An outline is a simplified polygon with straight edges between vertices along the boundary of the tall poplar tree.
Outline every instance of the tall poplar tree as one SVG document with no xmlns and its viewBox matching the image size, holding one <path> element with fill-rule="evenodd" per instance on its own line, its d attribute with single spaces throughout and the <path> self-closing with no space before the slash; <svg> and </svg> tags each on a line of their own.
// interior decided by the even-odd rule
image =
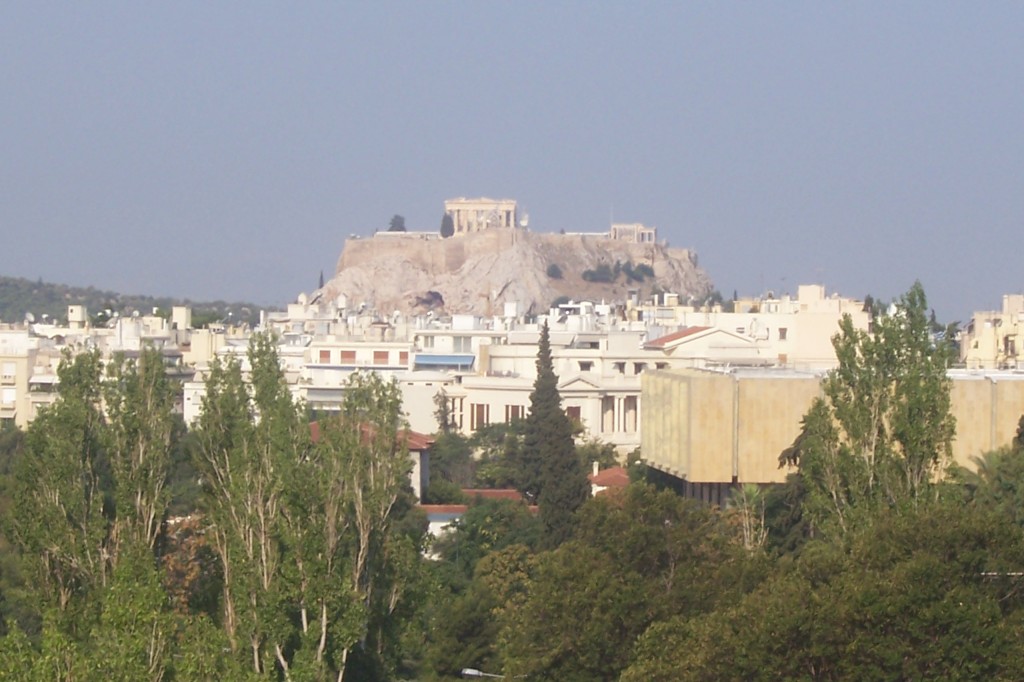
<svg viewBox="0 0 1024 682">
<path fill-rule="evenodd" d="M 572 535 L 573 513 L 589 498 L 589 486 L 584 469 L 576 453 L 571 421 L 563 410 L 551 356 L 549 328 L 546 321 L 541 331 L 537 361 L 537 377 L 530 398 L 530 411 L 526 419 L 523 448 L 520 457 L 520 488 L 527 497 L 539 505 L 545 544 L 554 548 Z"/>
<path fill-rule="evenodd" d="M 808 490 L 808 511 L 819 527 L 836 527 L 843 534 L 851 528 L 851 513 L 880 505 L 896 508 L 915 504 L 928 493 L 951 461 L 955 422 L 950 411 L 950 381 L 945 373 L 951 358 L 948 344 L 936 343 L 932 337 L 925 294 L 919 282 L 897 301 L 890 315 L 877 310 L 870 331 L 855 329 L 849 316 L 845 316 L 833 341 L 839 365 L 824 379 L 823 397 L 816 400 L 803 420 L 803 430 L 794 445 L 782 454 L 782 462 L 798 463 Z"/>
<path fill-rule="evenodd" d="M 312 444 L 301 406 L 293 401 L 285 382 L 273 337 L 258 334 L 250 341 L 250 385 L 246 387 L 238 361 L 212 364 L 198 429 L 197 467 L 204 479 L 207 534 L 220 559 L 223 581 L 223 626 L 236 660 L 257 677 L 290 680 L 342 680 L 351 667 L 360 679 L 390 679 L 398 645 L 388 628 L 409 601 L 407 587 L 416 577 L 420 559 L 417 543 L 395 531 L 396 507 L 410 470 L 398 385 L 373 374 L 354 374 L 347 385 L 341 411 L 319 421 L 319 440 Z"/>
</svg>

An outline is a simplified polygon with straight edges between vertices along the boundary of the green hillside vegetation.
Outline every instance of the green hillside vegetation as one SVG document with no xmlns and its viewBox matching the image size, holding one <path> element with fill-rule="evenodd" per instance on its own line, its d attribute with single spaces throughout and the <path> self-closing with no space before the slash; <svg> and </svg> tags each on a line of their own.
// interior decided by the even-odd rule
<svg viewBox="0 0 1024 682">
<path fill-rule="evenodd" d="M 68 305 L 84 305 L 95 323 L 101 324 L 114 313 L 124 316 L 137 311 L 141 314 L 151 314 L 155 308 L 160 316 L 169 316 L 173 305 L 188 305 L 192 307 L 194 327 L 199 328 L 216 321 L 229 319 L 254 325 L 258 322 L 261 307 L 250 303 L 218 301 L 208 302 L 196 302 L 185 299 L 124 294 L 87 287 L 77 287 L 19 278 L 0 276 L 0 322 L 21 322 L 29 312 L 40 322 L 45 314 L 49 320 L 66 321 Z"/>
<path fill-rule="evenodd" d="M 588 282 L 609 283 L 617 281 L 620 275 L 625 275 L 625 281 L 629 283 L 641 283 L 648 278 L 654 278 L 654 272 L 650 265 L 643 263 L 635 265 L 631 262 L 623 263 L 617 260 L 614 267 L 604 263 L 599 264 L 596 268 L 583 271 L 582 278 Z"/>
</svg>

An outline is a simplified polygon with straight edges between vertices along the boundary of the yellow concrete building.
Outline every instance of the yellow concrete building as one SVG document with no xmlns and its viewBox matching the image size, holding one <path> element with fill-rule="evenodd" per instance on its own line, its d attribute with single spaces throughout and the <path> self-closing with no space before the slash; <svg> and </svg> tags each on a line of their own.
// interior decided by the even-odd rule
<svg viewBox="0 0 1024 682">
<path fill-rule="evenodd" d="M 815 397 L 822 395 L 822 375 L 784 370 L 739 370 L 728 373 L 686 369 L 648 372 L 641 377 L 642 412 L 641 447 L 643 460 L 655 468 L 705 488 L 699 495 L 718 502 L 733 483 L 781 483 L 795 468 L 779 467 L 778 456 L 800 434 L 801 420 Z M 971 457 L 1010 444 L 1024 410 L 1024 373 L 952 371 L 951 407 L 958 427 L 952 449 L 956 464 L 972 466 Z"/>
</svg>

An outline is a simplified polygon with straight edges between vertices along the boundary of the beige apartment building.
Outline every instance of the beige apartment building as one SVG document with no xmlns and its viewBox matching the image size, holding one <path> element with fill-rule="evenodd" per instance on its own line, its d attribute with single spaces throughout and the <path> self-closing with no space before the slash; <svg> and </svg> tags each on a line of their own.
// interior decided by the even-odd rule
<svg viewBox="0 0 1024 682">
<path fill-rule="evenodd" d="M 452 218 L 455 235 L 477 232 L 495 228 L 508 229 L 517 227 L 517 214 L 516 201 L 509 199 L 498 199 L 480 198 L 472 199 L 462 197 L 445 201 L 445 213 Z"/>
<path fill-rule="evenodd" d="M 29 383 L 38 348 L 37 341 L 29 336 L 24 329 L 9 325 L 5 325 L 0 331 L 0 424 L 12 424 L 25 429 L 32 417 L 29 402 Z"/>
<path fill-rule="evenodd" d="M 1024 341 L 1024 294 L 1009 294 L 1003 296 L 1002 309 L 998 311 L 980 311 L 974 313 L 970 322 L 962 333 L 960 341 L 960 360 L 967 369 L 1015 369 L 1024 367 L 1024 350 L 1021 346 Z"/>
<path fill-rule="evenodd" d="M 779 466 L 779 455 L 800 433 L 801 421 L 815 397 L 820 397 L 823 374 L 780 369 L 740 369 L 727 372 L 702 370 L 656 371 L 642 376 L 642 458 L 653 467 L 681 478 L 693 485 L 695 494 L 720 503 L 733 483 L 780 483 L 796 468 Z M 971 457 L 1010 444 L 1024 410 L 1024 372 L 974 372 L 955 370 L 950 372 L 952 409 L 958 427 L 952 449 L 955 463 L 972 467 Z"/>
<path fill-rule="evenodd" d="M 685 366 L 696 367 L 746 366 L 775 366 L 807 371 L 821 371 L 835 366 L 836 360 L 832 337 L 838 333 L 840 321 L 848 314 L 855 328 L 867 331 L 870 320 L 863 301 L 827 294 L 822 285 L 799 285 L 797 296 L 770 297 L 738 301 L 734 312 L 726 312 L 719 306 L 680 305 L 676 294 L 664 295 L 657 301 L 636 305 L 628 311 L 631 317 L 665 328 L 679 328 L 677 332 L 647 341 L 646 347 L 660 349 L 667 359 L 681 356 L 691 359 Z"/>
</svg>

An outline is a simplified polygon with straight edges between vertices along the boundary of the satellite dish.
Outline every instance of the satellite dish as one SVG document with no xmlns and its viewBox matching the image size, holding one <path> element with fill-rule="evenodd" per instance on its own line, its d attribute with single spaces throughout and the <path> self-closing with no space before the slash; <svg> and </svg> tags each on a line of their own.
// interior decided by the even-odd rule
<svg viewBox="0 0 1024 682">
<path fill-rule="evenodd" d="M 34 315 L 31 311 L 27 312 L 26 311 L 25 318 L 26 322 L 30 324 L 35 323 L 36 319 Z"/>
<path fill-rule="evenodd" d="M 132 318 L 138 318 L 139 316 L 139 311 L 137 310 L 133 310 L 131 314 Z"/>
</svg>

